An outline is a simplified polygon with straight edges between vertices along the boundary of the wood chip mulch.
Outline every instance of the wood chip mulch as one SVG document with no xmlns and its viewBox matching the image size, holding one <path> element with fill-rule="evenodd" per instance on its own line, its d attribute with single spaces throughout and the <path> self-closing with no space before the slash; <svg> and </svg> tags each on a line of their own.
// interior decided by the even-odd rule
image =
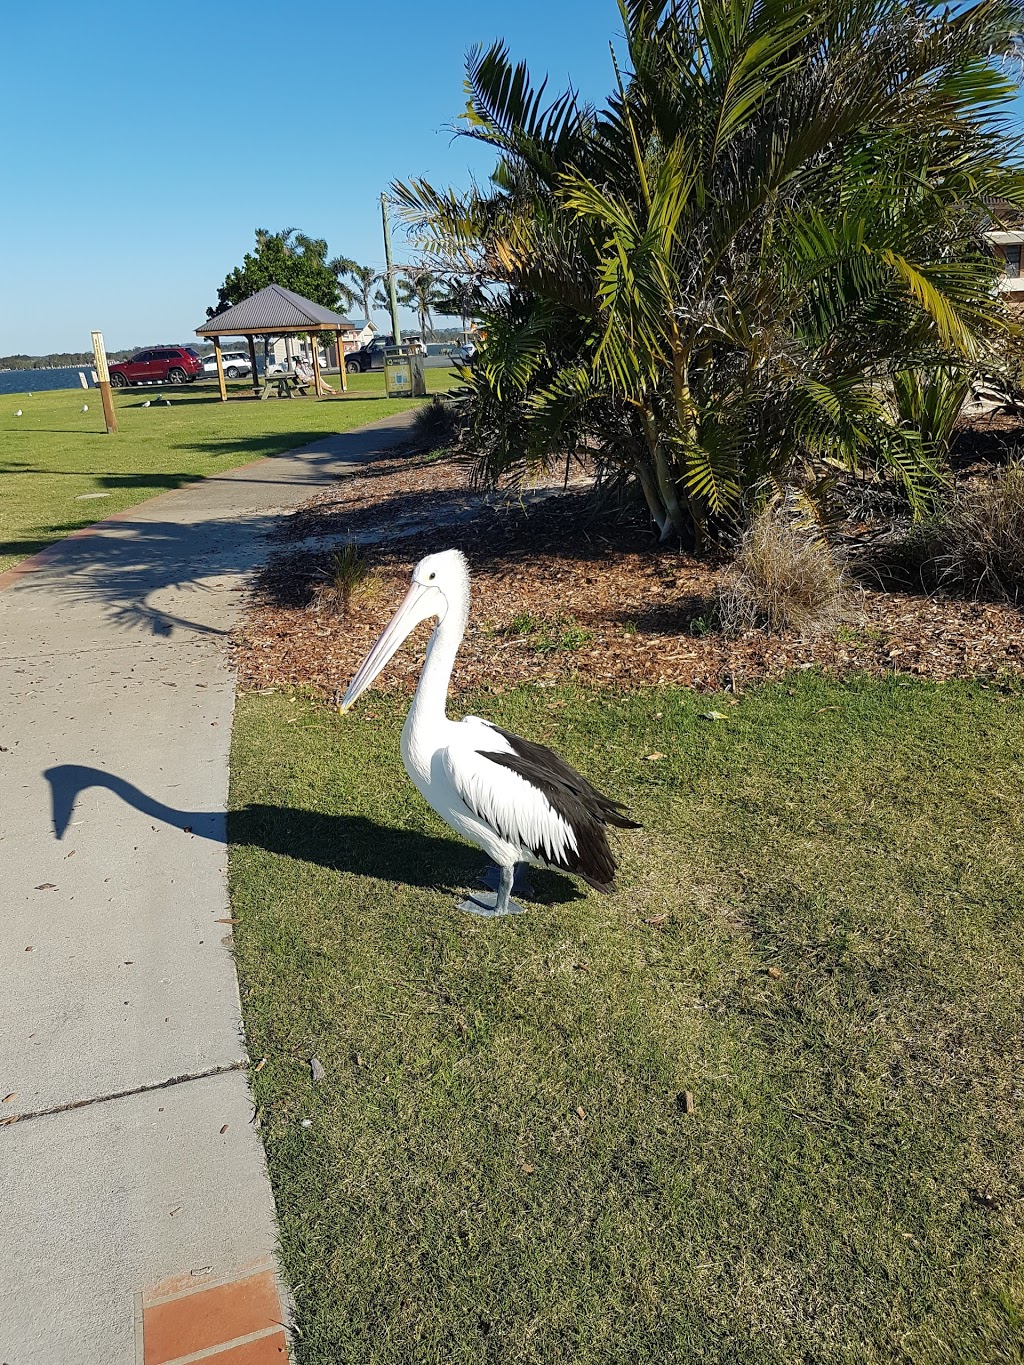
<svg viewBox="0 0 1024 1365">
<path fill-rule="evenodd" d="M 679 684 L 702 690 L 735 689 L 812 665 L 833 672 L 903 673 L 937 680 L 1019 673 L 1024 669 L 1024 614 L 1014 605 L 908 590 L 884 591 L 868 580 L 853 593 L 850 623 L 828 637 L 809 638 L 755 631 L 729 639 L 712 625 L 717 594 L 729 573 L 727 561 L 696 560 L 676 550 L 659 548 L 643 521 L 599 515 L 588 487 L 548 488 L 523 500 L 473 492 L 465 468 L 457 462 L 395 454 L 341 480 L 281 523 L 271 559 L 255 583 L 245 622 L 233 645 L 243 688 L 308 687 L 332 699 L 346 684 L 404 595 L 413 565 L 423 554 L 454 547 L 467 554 L 473 577 L 473 613 L 452 681 L 455 688 L 499 690 L 527 681 L 544 686 L 571 679 L 626 689 L 652 684 Z M 364 544 L 371 577 L 356 591 L 345 617 L 321 600 L 335 551 L 349 539 Z M 398 654 L 375 685 L 408 693 L 416 684 L 429 628 L 424 624 L 412 645 Z"/>
</svg>

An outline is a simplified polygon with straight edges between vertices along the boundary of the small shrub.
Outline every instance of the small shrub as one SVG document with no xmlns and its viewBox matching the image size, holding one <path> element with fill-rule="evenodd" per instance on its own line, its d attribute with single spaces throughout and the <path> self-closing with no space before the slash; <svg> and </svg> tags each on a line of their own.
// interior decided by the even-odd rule
<svg viewBox="0 0 1024 1365">
<path fill-rule="evenodd" d="M 439 395 L 434 395 L 427 404 L 417 411 L 412 428 L 413 443 L 428 450 L 434 450 L 455 445 L 460 431 L 460 422 L 456 406 L 449 400 Z"/>
<path fill-rule="evenodd" d="M 976 595 L 996 595 L 1015 602 L 1024 594 L 1024 462 L 1019 461 L 1000 470 L 994 478 L 971 486 L 954 494 L 939 522 L 938 533 L 941 549 L 935 560 L 941 582 L 954 582 Z"/>
<path fill-rule="evenodd" d="M 843 567 L 816 527 L 798 521 L 787 505 L 773 501 L 757 513 L 739 541 L 731 580 L 719 596 L 719 613 L 724 629 L 732 634 L 763 626 L 773 631 L 792 629 L 804 634 L 816 634 L 837 628 L 846 607 L 845 578 Z"/>
<path fill-rule="evenodd" d="M 893 387 L 896 409 L 905 427 L 920 434 L 929 455 L 944 460 L 948 456 L 956 425 L 970 390 L 970 378 L 963 372 L 942 367 L 934 370 L 907 370 L 894 376 Z"/>
<path fill-rule="evenodd" d="M 326 575 L 326 580 L 315 592 L 313 605 L 317 611 L 329 611 L 344 616 L 349 609 L 354 592 L 366 584 L 370 571 L 364 556 L 356 544 L 348 541 L 341 550 L 332 554 L 332 567 Z"/>
</svg>

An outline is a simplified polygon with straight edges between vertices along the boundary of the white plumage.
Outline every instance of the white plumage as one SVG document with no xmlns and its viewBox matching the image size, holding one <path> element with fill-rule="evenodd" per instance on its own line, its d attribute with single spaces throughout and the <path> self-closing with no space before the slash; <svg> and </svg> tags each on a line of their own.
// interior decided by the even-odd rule
<svg viewBox="0 0 1024 1365">
<path fill-rule="evenodd" d="M 453 550 L 426 557 L 416 567 L 409 593 L 355 675 L 340 709 L 343 715 L 383 669 L 418 623 L 437 616 L 417 690 L 403 729 L 401 748 L 405 769 L 422 796 L 452 828 L 488 853 L 499 869 L 499 889 L 494 899 L 475 894 L 460 907 L 478 914 L 511 914 L 522 909 L 509 899 L 517 864 L 522 862 L 574 872 L 599 890 L 611 890 L 616 864 L 607 843 L 606 826 L 637 827 L 619 804 L 604 796 L 549 749 L 512 735 L 480 717 L 470 716 L 458 722 L 447 719 L 445 708 L 451 670 L 469 618 L 469 575 L 463 555 Z"/>
<path fill-rule="evenodd" d="M 505 860 L 502 853 L 515 852 L 517 862 L 524 857 L 523 850 L 539 850 L 538 860 L 554 866 L 563 862 L 568 852 L 578 852 L 577 838 L 571 826 L 553 807 L 542 791 L 517 773 L 497 764 L 484 753 L 514 754 L 512 746 L 500 731 L 479 717 L 468 716 L 460 723 L 449 722 L 448 742 L 441 751 L 442 768 L 459 799 L 471 813 L 467 823 L 479 831 L 476 839 L 499 865 Z"/>
</svg>

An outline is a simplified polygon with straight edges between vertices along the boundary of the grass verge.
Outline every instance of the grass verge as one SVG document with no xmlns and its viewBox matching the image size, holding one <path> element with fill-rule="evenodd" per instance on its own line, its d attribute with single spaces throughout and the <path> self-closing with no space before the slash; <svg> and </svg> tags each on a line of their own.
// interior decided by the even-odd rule
<svg viewBox="0 0 1024 1365">
<path fill-rule="evenodd" d="M 77 529 L 171 489 L 260 458 L 304 445 L 325 433 L 344 432 L 415 405 L 412 401 L 385 398 L 383 374 L 351 375 L 349 399 L 220 403 L 215 385 L 209 383 L 161 389 L 146 387 L 114 391 L 119 430 L 113 437 L 105 434 L 98 391 L 66 390 L 0 395 L 0 475 L 4 495 L 0 499 L 0 571 Z M 430 370 L 427 382 L 432 391 L 449 386 L 448 371 Z M 241 382 L 228 384 L 230 394 L 251 393 L 251 385 Z M 26 392 L 31 384 L 31 372 L 26 372 Z M 168 397 L 170 408 L 156 401 Z"/>
<path fill-rule="evenodd" d="M 567 879 L 541 876 L 551 903 L 512 921 L 477 921 L 456 912 L 452 895 L 483 862 L 424 807 L 399 766 L 400 701 L 375 695 L 345 721 L 297 696 L 241 697 L 233 742 L 231 885 L 249 1050 L 269 1060 L 253 1079 L 279 1212 L 284 1261 L 297 1298 L 301 1365 L 673 1362 L 1019 1362 L 1024 1338 L 1020 1078 L 1024 1054 L 1024 890 L 1021 876 L 1024 703 L 976 685 L 826 680 L 808 673 L 727 704 L 674 689 L 620 697 L 573 690 L 520 689 L 475 704 L 498 722 L 554 744 L 596 782 L 631 804 L 646 830 L 622 839 L 621 891 L 610 897 L 582 896 Z M 311 1081 L 310 1057 L 324 1064 L 324 1080 Z"/>
</svg>

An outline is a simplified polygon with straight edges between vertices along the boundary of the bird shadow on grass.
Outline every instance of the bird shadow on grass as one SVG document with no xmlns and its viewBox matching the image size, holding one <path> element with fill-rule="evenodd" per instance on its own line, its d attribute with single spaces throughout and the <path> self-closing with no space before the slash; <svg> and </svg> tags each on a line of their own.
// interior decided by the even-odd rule
<svg viewBox="0 0 1024 1365">
<path fill-rule="evenodd" d="M 226 813 L 177 809 L 153 797 L 121 777 L 87 765 L 63 764 L 46 769 L 42 775 L 50 785 L 52 826 L 59 841 L 70 826 L 79 794 L 90 787 L 101 786 L 141 813 L 187 835 L 241 847 L 252 847 L 340 872 L 454 894 L 474 883 L 481 870 L 481 853 L 459 842 L 380 824 L 362 815 L 336 814 L 256 803 Z M 565 903 L 582 897 L 570 879 L 551 873 L 536 873 L 538 899 L 547 904 Z"/>
</svg>

